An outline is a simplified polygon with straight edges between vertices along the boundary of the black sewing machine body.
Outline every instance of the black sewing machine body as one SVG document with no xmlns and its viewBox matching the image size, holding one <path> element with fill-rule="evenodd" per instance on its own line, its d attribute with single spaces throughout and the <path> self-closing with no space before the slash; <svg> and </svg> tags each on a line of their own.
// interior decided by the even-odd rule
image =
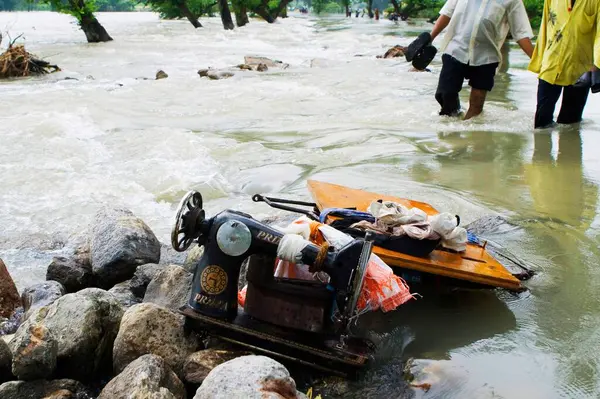
<svg viewBox="0 0 600 399">
<path fill-rule="evenodd" d="M 274 278 L 275 257 L 284 235 L 279 231 L 261 223 L 244 213 L 226 210 L 209 219 L 205 218 L 199 193 L 189 193 L 181 203 L 172 237 L 175 250 L 184 250 L 195 242 L 204 246 L 204 252 L 195 269 L 191 296 L 188 305 L 179 310 L 187 317 L 187 322 L 192 328 L 270 355 L 295 361 L 323 370 L 346 375 L 365 365 L 372 351 L 371 343 L 350 334 L 349 327 L 356 313 L 356 306 L 371 248 L 370 240 L 354 240 L 343 248 L 326 252 L 320 247 L 313 244 L 306 245 L 297 256 L 297 261 L 314 266 L 329 276 L 328 282 Z M 243 309 L 238 306 L 238 285 L 241 266 L 248 258 L 246 299 Z"/>
</svg>

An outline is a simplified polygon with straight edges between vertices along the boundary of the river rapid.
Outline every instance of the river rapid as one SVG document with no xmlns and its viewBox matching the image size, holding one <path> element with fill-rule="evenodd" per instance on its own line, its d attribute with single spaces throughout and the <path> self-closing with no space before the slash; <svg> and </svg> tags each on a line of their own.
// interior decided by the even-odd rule
<svg viewBox="0 0 600 399">
<path fill-rule="evenodd" d="M 431 66 L 432 73 L 415 73 L 403 59 L 375 59 L 394 44 L 407 44 L 429 24 L 294 15 L 271 25 L 255 20 L 243 28 L 225 32 L 216 18 L 201 20 L 205 27 L 195 31 L 187 21 L 160 21 L 155 13 L 101 13 L 98 18 L 115 40 L 105 44 L 88 44 L 71 17 L 54 13 L 0 13 L 0 30 L 20 35 L 28 50 L 61 66 L 62 72 L 44 77 L 0 83 L 0 253 L 20 289 L 45 278 L 45 267 L 73 235 L 83 231 L 101 204 L 124 205 L 147 222 L 162 242 L 168 242 L 176 205 L 184 193 L 194 188 L 202 193 L 209 216 L 229 206 L 261 217 L 278 213 L 249 199 L 254 192 L 309 199 L 305 180 L 311 178 L 428 202 L 438 209 L 460 214 L 465 224 L 483 218 L 481 234 L 534 264 L 538 274 L 526 284 L 530 291 L 517 296 L 501 291 L 457 293 L 440 297 L 426 297 L 391 314 L 369 320 L 386 341 L 372 368 L 345 397 L 392 398 L 410 394 L 402 380 L 402 361 L 410 356 L 430 360 L 434 383 L 428 393 L 416 389 L 412 396 L 432 398 L 600 398 L 600 293 L 598 191 L 600 179 L 600 95 L 590 95 L 582 125 L 533 132 L 536 77 L 525 70 L 528 60 L 515 48 L 511 49 L 509 73 L 498 76 L 483 116 L 468 122 L 438 116 L 433 96 L 441 64 L 438 56 Z M 238 73 L 231 79 L 216 81 L 198 78 L 197 69 L 241 64 L 245 55 L 267 56 L 290 64 L 289 69 Z M 136 80 L 153 77 L 159 68 L 169 73 L 168 80 Z M 463 106 L 467 104 L 468 91 L 462 91 Z"/>
</svg>

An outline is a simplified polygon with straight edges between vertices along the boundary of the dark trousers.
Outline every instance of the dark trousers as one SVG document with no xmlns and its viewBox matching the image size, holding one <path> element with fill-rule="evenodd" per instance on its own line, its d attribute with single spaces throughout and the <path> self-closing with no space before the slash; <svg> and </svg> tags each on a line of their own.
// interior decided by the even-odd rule
<svg viewBox="0 0 600 399">
<path fill-rule="evenodd" d="M 577 86 L 561 86 L 551 84 L 539 79 L 538 83 L 537 102 L 537 107 L 535 117 L 535 128 L 542 128 L 552 125 L 556 104 L 562 92 L 563 97 L 557 122 L 561 124 L 569 124 L 581 122 L 584 108 L 586 104 L 590 89 L 589 85 Z"/>
</svg>

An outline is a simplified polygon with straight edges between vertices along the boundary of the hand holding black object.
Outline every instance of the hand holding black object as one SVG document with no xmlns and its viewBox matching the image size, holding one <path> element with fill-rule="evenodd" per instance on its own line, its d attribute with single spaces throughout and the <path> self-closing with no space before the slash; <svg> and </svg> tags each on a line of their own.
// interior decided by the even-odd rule
<svg viewBox="0 0 600 399">
<path fill-rule="evenodd" d="M 588 71 L 581 76 L 573 86 L 583 88 L 588 88 L 592 86 L 592 76 L 591 72 Z"/>
<path fill-rule="evenodd" d="M 423 32 L 412 42 L 409 45 L 405 53 L 405 57 L 408 62 L 411 62 L 416 55 L 425 47 L 431 44 L 432 40 L 431 34 L 428 32 Z"/>
<path fill-rule="evenodd" d="M 592 93 L 596 93 L 600 92 L 600 69 L 596 69 L 595 71 L 590 72 L 591 78 L 591 89 Z"/>
</svg>

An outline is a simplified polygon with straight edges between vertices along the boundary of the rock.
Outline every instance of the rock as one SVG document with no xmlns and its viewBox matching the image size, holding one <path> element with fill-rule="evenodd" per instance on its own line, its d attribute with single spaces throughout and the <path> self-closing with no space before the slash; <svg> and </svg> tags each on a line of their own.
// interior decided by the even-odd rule
<svg viewBox="0 0 600 399">
<path fill-rule="evenodd" d="M 177 374 L 181 376 L 183 364 L 189 355 L 198 349 L 199 343 L 197 336 L 193 333 L 189 333 L 184 329 L 185 317 L 172 312 L 165 308 L 152 303 L 142 303 L 131 307 L 124 313 L 118 335 L 114 343 L 113 358 L 114 372 L 121 372 L 130 363 L 144 354 L 153 354 L 162 357 Z"/>
<path fill-rule="evenodd" d="M 0 258 L 0 317 L 9 318 L 12 316 L 16 309 L 21 306 L 21 300 L 17 289 L 3 261 Z"/>
<path fill-rule="evenodd" d="M 183 266 L 188 272 L 193 273 L 195 272 L 196 266 L 200 260 L 203 254 L 204 250 L 204 246 L 194 245 L 188 252 L 186 259 Z"/>
<path fill-rule="evenodd" d="M 71 257 L 54 257 L 47 269 L 46 280 L 51 281 L 55 281 L 61 283 L 65 289 L 67 293 L 72 293 L 87 288 L 92 287 L 94 284 L 92 269 L 89 258 L 89 254 L 82 254 L 81 256 L 75 255 Z"/>
<path fill-rule="evenodd" d="M 169 265 L 159 272 L 155 276 L 148 285 L 144 298 L 144 302 L 154 303 L 172 310 L 176 310 L 185 305 L 189 300 L 192 288 L 192 281 L 193 275 L 180 266 L 174 265 Z"/>
<path fill-rule="evenodd" d="M 250 65 L 244 64 L 240 64 L 236 67 L 239 68 L 241 70 L 253 70 L 253 69 Z"/>
<path fill-rule="evenodd" d="M 130 279 L 138 266 L 148 263 L 158 263 L 160 259 L 160 243 L 149 227 L 140 219 L 134 216 L 128 209 L 118 209 L 102 208 L 96 215 L 92 229 L 91 248 L 92 271 L 100 280 L 101 286 L 109 288 L 120 282 Z"/>
<path fill-rule="evenodd" d="M 147 287 L 151 280 L 162 270 L 167 266 L 162 265 L 150 263 L 138 267 L 135 272 L 131 280 L 129 280 L 129 287 L 131 291 L 135 296 L 139 298 L 143 298 L 146 292 Z"/>
<path fill-rule="evenodd" d="M 13 358 L 12 367 L 12 374 L 21 380 L 30 380 L 43 379 L 51 376 L 56 366 L 58 349 L 58 343 L 50 331 L 44 326 L 40 324 L 29 324 L 27 329 L 19 329 L 17 333 L 10 344 L 12 351 Z"/>
<path fill-rule="evenodd" d="M 256 356 L 252 355 L 235 358 L 218 366 L 210 372 L 196 393 L 194 399 L 244 398 L 249 399 L 292 399 L 306 397 L 296 390 L 296 384 L 285 367 L 274 360 L 264 356 Z"/>
<path fill-rule="evenodd" d="M 214 71 L 210 70 L 206 76 L 210 79 L 213 80 L 220 80 L 229 78 L 234 76 L 234 72 L 224 71 Z"/>
<path fill-rule="evenodd" d="M 257 71 L 260 72 L 268 71 L 268 66 L 265 64 L 263 63 L 259 63 L 257 67 Z"/>
<path fill-rule="evenodd" d="M 0 336 L 5 336 L 9 334 L 14 334 L 23 321 L 24 312 L 22 307 L 18 307 L 10 318 L 0 318 Z"/>
<path fill-rule="evenodd" d="M 65 294 L 65 289 L 59 282 L 53 281 L 46 281 L 48 282 L 39 283 L 25 289 L 23 292 L 21 297 L 25 313 L 22 320 L 25 320 L 38 308 L 52 304 L 59 298 Z"/>
<path fill-rule="evenodd" d="M 160 264 L 162 265 L 173 264 L 180 265 L 180 266 L 184 264 L 187 256 L 187 252 L 179 252 L 174 250 L 171 245 L 161 244 L 161 249 Z"/>
<path fill-rule="evenodd" d="M 274 67 L 278 67 L 287 68 L 289 65 L 277 60 L 273 60 L 266 57 L 246 56 L 245 55 L 244 60 L 244 64 L 251 66 L 257 66 L 260 64 L 262 64 L 269 68 Z"/>
<path fill-rule="evenodd" d="M 210 70 L 211 69 L 201 69 L 196 73 L 198 73 L 200 77 L 207 77 Z"/>
<path fill-rule="evenodd" d="M 164 79 L 168 78 L 168 74 L 165 72 L 161 70 L 159 70 L 156 74 L 156 80 Z"/>
<path fill-rule="evenodd" d="M 141 302 L 140 298 L 136 297 L 130 288 L 130 284 L 131 280 L 129 280 L 118 284 L 111 288 L 108 292 L 114 295 L 116 299 L 120 302 L 124 309 L 126 309 L 132 306 Z"/>
<path fill-rule="evenodd" d="M 140 357 L 128 365 L 119 375 L 114 378 L 107 384 L 99 395 L 98 399 L 160 398 L 165 398 L 169 397 L 178 398 L 186 398 L 185 389 L 182 383 L 176 375 L 160 356 L 149 354 Z"/>
<path fill-rule="evenodd" d="M 216 367 L 221 364 L 238 357 L 250 355 L 249 352 L 212 349 L 207 349 L 191 354 L 186 360 L 183 367 L 183 377 L 186 382 L 196 384 L 201 384 L 209 373 Z"/>
<path fill-rule="evenodd" d="M 65 379 L 50 381 L 40 380 L 28 382 L 26 381 L 13 381 L 0 385 L 0 398 L 21 399 L 84 399 L 93 397 L 88 389 L 83 385 L 77 381 Z"/>
<path fill-rule="evenodd" d="M 7 343 L 2 339 L 0 339 L 0 384 L 5 381 L 10 379 L 11 375 L 12 354 Z"/>
<path fill-rule="evenodd" d="M 19 328 L 17 335 L 30 328 L 34 324 L 40 324 L 47 328 L 55 338 L 58 345 L 56 373 L 61 376 L 66 376 L 80 380 L 89 380 L 110 368 L 112 356 L 112 347 L 119 328 L 120 321 L 123 314 L 122 306 L 113 295 L 103 290 L 95 288 L 89 288 L 81 291 L 63 296 L 50 305 L 36 310 Z"/>
<path fill-rule="evenodd" d="M 377 56 L 377 58 L 382 58 L 386 59 L 389 58 L 402 57 L 404 56 L 407 48 L 399 45 L 397 45 L 387 50 L 385 54 L 382 56 Z"/>
</svg>

